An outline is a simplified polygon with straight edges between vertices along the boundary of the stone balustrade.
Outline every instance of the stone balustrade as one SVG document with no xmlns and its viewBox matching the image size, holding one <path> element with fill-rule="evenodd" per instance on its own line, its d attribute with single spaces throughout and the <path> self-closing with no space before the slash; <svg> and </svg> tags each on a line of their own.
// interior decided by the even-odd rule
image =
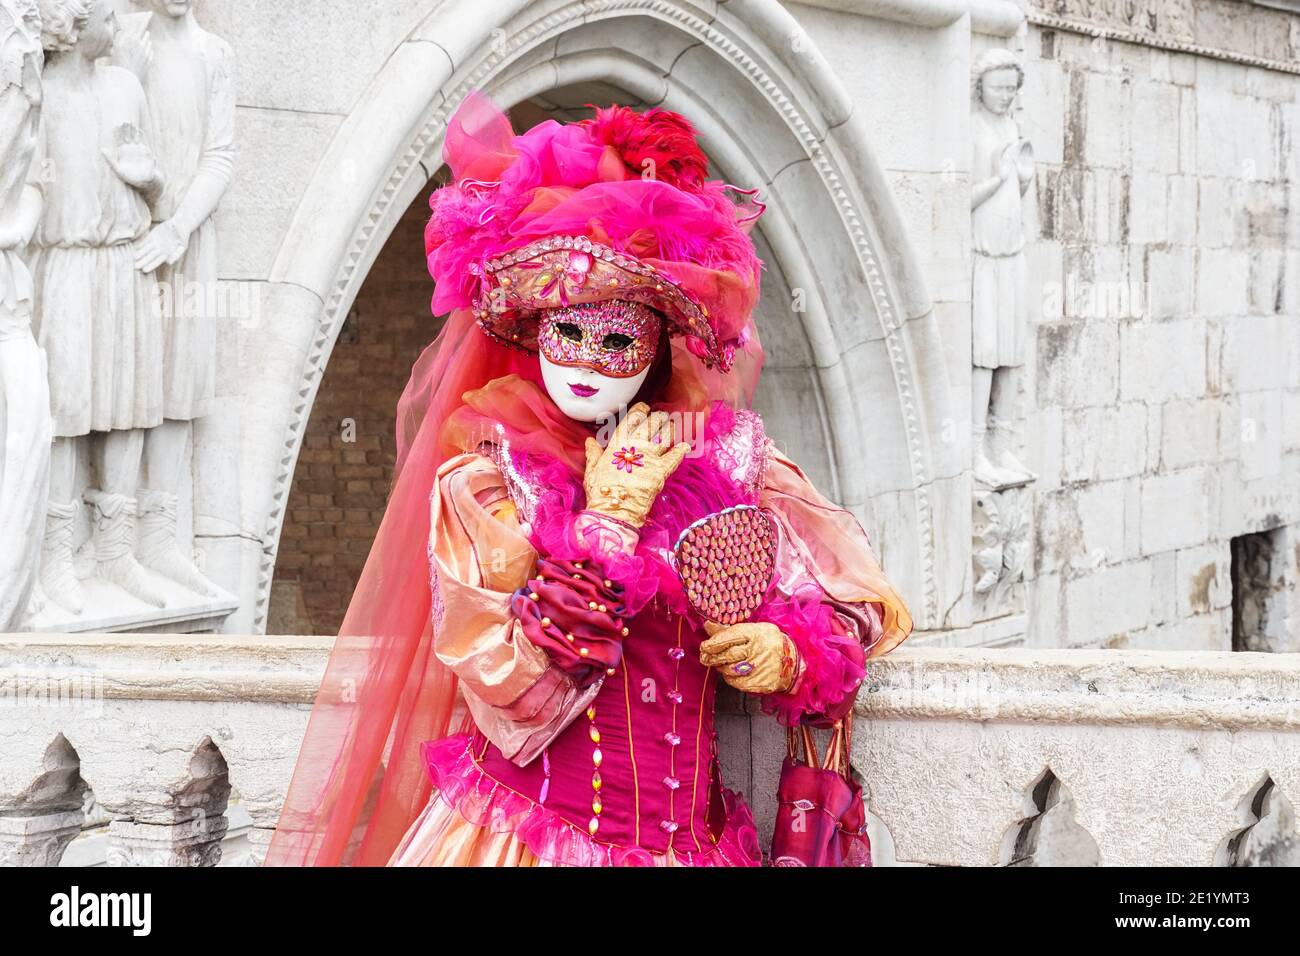
<svg viewBox="0 0 1300 956">
<path fill-rule="evenodd" d="M 57 861 L 87 821 L 85 807 L 93 806 L 92 820 L 107 819 L 109 865 L 211 865 L 218 861 L 232 803 L 252 821 L 247 830 L 248 862 L 260 862 L 276 820 L 333 638 L 314 637 L 124 634 L 68 635 L 22 634 L 0 638 L 0 864 L 48 864 Z"/>
<path fill-rule="evenodd" d="M 877 862 L 952 865 L 1051 865 L 1060 863 L 1222 865 L 1300 863 L 1293 807 L 1300 790 L 1300 656 L 1195 652 L 908 648 L 873 663 L 859 703 L 852 753 L 869 790 Z M 74 840 L 93 827 L 105 841 L 109 865 L 213 865 L 231 846 L 237 828 L 241 862 L 259 863 L 265 852 L 332 639 L 328 638 L 152 634 L 74 635 L 0 635 L 0 864 L 55 864 Z M 770 719 L 730 713 L 720 718 L 726 778 L 736 786 L 754 780 L 752 800 L 761 825 L 768 820 L 785 737 Z"/>
<path fill-rule="evenodd" d="M 1300 861 L 1293 808 L 1300 796 L 1300 654 L 1115 650 L 907 650 L 877 663 L 859 703 L 853 749 L 855 765 L 869 784 L 871 807 L 890 832 L 897 861 L 952 865 L 1090 863 L 1106 865 L 1246 865 Z"/>
</svg>

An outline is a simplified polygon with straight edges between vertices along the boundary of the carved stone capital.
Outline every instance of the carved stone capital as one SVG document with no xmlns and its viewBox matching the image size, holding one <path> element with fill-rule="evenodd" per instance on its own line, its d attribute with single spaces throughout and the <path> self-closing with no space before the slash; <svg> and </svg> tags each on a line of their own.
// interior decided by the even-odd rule
<svg viewBox="0 0 1300 956">
<path fill-rule="evenodd" d="M 115 820 L 109 825 L 108 866 L 152 866 L 175 867 L 215 866 L 221 858 L 221 843 L 228 826 L 225 814 L 216 816 L 200 813 L 190 821 L 176 824 L 146 824 Z"/>
<path fill-rule="evenodd" d="M 68 844 L 80 833 L 83 817 L 82 810 L 75 809 L 21 816 L 0 816 L 0 866 L 57 866 Z"/>
</svg>

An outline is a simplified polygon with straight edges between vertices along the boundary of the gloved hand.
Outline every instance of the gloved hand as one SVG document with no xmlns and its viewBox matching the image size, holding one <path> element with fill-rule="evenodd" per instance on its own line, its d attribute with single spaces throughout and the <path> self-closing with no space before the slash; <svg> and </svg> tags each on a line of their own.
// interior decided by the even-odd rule
<svg viewBox="0 0 1300 956">
<path fill-rule="evenodd" d="M 763 622 L 743 622 L 728 627 L 710 628 L 711 636 L 700 645 L 700 660 L 705 666 L 714 667 L 729 685 L 745 693 L 758 694 L 782 693 L 793 688 L 800 669 L 799 655 L 792 641 L 774 624 Z"/>
<path fill-rule="evenodd" d="M 673 423 L 667 413 L 658 411 L 651 414 L 646 403 L 636 403 L 617 426 L 607 446 L 603 450 L 593 437 L 587 439 L 584 485 L 588 510 L 640 528 L 668 478 L 691 449 L 687 442 L 674 443 Z"/>
</svg>

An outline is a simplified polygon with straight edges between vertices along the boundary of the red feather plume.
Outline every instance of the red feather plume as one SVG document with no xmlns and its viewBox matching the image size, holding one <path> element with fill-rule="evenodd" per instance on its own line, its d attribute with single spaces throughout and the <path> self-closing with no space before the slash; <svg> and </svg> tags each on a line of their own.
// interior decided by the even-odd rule
<svg viewBox="0 0 1300 956">
<path fill-rule="evenodd" d="M 652 169 L 654 178 L 683 190 L 698 191 L 706 180 L 708 160 L 698 144 L 696 130 L 688 120 L 676 112 L 655 108 L 640 113 L 628 107 L 618 105 L 596 110 L 596 116 L 582 123 L 593 131 L 597 140 L 611 146 L 620 154 L 629 170 L 639 177 Z"/>
</svg>

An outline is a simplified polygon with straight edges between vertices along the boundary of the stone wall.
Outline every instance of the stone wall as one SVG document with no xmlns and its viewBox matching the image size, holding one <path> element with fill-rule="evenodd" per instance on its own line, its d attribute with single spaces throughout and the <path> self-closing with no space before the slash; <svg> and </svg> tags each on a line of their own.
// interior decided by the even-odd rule
<svg viewBox="0 0 1300 956">
<path fill-rule="evenodd" d="M 1289 206 L 1297 169 L 1293 146 L 1300 122 L 1300 77 L 1284 72 L 1061 30 L 1032 27 L 1024 44 L 1028 69 L 1022 124 L 1041 164 L 1037 192 L 1041 238 L 1033 251 L 1033 287 L 1042 297 L 1029 434 L 1039 472 L 1030 641 L 1045 646 L 1116 646 L 1221 649 L 1231 648 L 1231 538 L 1264 529 L 1295 527 L 1300 511 L 1300 226 Z M 1295 537 L 1284 529 L 1279 568 L 1295 621 Z M 1257 22 L 1243 13 L 1233 23 L 1248 33 Z"/>
<path fill-rule="evenodd" d="M 1054 0 L 1026 4 L 1030 23 L 1009 35 L 989 4 L 970 3 L 971 20 L 944 18 L 873 2 L 814 2 L 791 8 L 832 61 L 851 97 L 869 116 L 873 138 L 921 260 L 944 340 L 944 354 L 960 425 L 969 403 L 969 67 L 978 52 L 995 45 L 1019 51 L 1028 69 L 1018 111 L 1022 133 L 1034 146 L 1039 178 L 1029 201 L 1030 296 L 1037 332 L 1023 399 L 1028 462 L 1041 476 L 1033 486 L 1031 561 L 1027 571 L 1028 642 L 1041 646 L 1114 646 L 1226 649 L 1233 646 L 1232 539 L 1269 530 L 1272 556 L 1265 584 L 1274 637 L 1248 646 L 1295 649 L 1299 603 L 1295 526 L 1300 510 L 1300 323 L 1296 322 L 1300 231 L 1290 205 L 1300 77 L 1295 74 L 1300 17 L 1277 10 L 1210 0 L 1131 4 Z M 932 437 L 965 444 L 967 430 L 956 427 Z"/>
</svg>

